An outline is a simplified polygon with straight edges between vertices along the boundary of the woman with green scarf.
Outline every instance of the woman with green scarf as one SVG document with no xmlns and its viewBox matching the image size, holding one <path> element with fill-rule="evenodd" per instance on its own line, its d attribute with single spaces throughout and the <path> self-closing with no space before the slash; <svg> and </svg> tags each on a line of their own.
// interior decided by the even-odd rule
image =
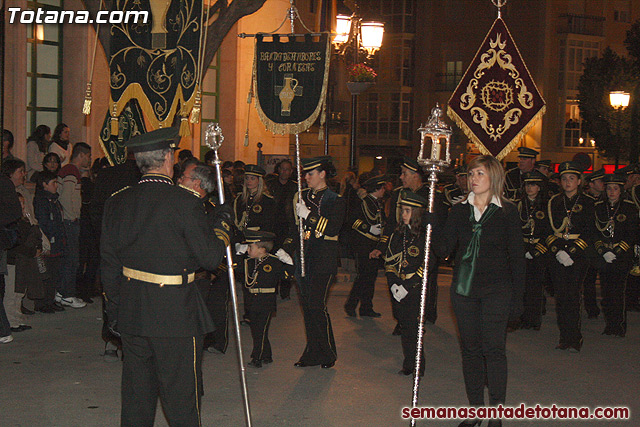
<svg viewBox="0 0 640 427">
<path fill-rule="evenodd" d="M 506 341 L 507 321 L 518 319 L 522 311 L 525 270 L 524 248 L 520 223 L 516 206 L 503 197 L 505 174 L 500 162 L 492 156 L 483 155 L 475 158 L 468 164 L 468 187 L 470 191 L 466 198 L 452 207 L 442 233 L 436 240 L 436 253 L 443 258 L 448 256 L 456 249 L 455 264 L 451 289 L 451 300 L 456 317 L 461 341 L 462 363 L 466 391 L 470 406 L 484 406 L 485 379 L 488 387 L 489 405 L 494 406 L 505 403 L 507 378 Z M 462 422 L 460 427 L 480 425 L 481 420 L 469 419 Z M 488 426 L 501 426 L 501 420 L 490 420 Z"/>
</svg>

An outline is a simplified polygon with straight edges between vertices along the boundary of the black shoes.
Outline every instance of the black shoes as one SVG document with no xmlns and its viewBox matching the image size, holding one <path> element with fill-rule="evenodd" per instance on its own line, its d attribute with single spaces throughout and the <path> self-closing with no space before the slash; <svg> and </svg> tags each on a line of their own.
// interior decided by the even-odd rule
<svg viewBox="0 0 640 427">
<path fill-rule="evenodd" d="M 458 427 L 467 427 L 480 426 L 482 422 L 482 420 L 477 419 L 473 420 L 467 419 L 458 425 Z"/>
<path fill-rule="evenodd" d="M 269 364 L 273 362 L 273 359 L 270 357 L 266 358 L 264 358 L 261 360 L 263 364 Z"/>
<path fill-rule="evenodd" d="M 328 369 L 333 367 L 334 365 L 335 367 L 335 361 L 332 362 L 323 364 L 321 364 L 321 368 L 324 369 Z"/>
<path fill-rule="evenodd" d="M 408 376 L 413 375 L 414 371 L 409 369 L 404 369 L 404 368 L 397 372 L 400 375 Z M 424 371 L 423 371 L 419 373 L 419 376 L 422 377 L 424 376 Z"/>
<path fill-rule="evenodd" d="M 346 314 L 350 317 L 356 317 L 356 312 L 355 307 L 353 307 L 345 305 L 344 308 Z"/>
<path fill-rule="evenodd" d="M 304 361 L 300 360 L 293 365 L 296 367 L 304 367 L 315 366 L 318 364 L 310 364 Z M 333 368 L 331 367 L 335 366 L 335 361 L 327 363 L 325 363 L 321 364 L 321 368 L 326 369 Z"/>
<path fill-rule="evenodd" d="M 368 309 L 370 310 L 360 310 L 360 312 L 359 313 L 361 317 L 368 317 L 377 318 L 381 317 L 381 313 L 376 312 L 372 309 Z"/>
<path fill-rule="evenodd" d="M 257 359 L 253 359 L 247 364 L 250 366 L 252 366 L 256 368 L 261 368 L 262 366 L 262 361 Z"/>
<path fill-rule="evenodd" d="M 19 325 L 15 327 L 10 327 L 10 330 L 15 333 L 24 331 L 32 329 L 32 327 L 28 325 L 22 324 Z"/>
<path fill-rule="evenodd" d="M 297 361 L 299 362 L 294 363 L 294 366 L 297 367 L 304 367 L 313 366 L 305 362 L 301 360 Z"/>
</svg>

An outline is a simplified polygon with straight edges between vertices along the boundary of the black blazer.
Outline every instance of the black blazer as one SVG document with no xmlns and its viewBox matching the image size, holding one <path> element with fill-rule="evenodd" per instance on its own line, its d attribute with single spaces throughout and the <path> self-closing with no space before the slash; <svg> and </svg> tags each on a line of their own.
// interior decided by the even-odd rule
<svg viewBox="0 0 640 427">
<path fill-rule="evenodd" d="M 526 268 L 521 225 L 516 206 L 509 202 L 503 200 L 502 205 L 482 227 L 482 233 L 480 239 L 480 248 L 470 296 L 483 296 L 491 293 L 508 291 L 512 293 L 512 312 L 521 310 Z M 434 241 L 436 254 L 441 257 L 448 257 L 457 247 L 452 286 L 456 286 L 461 258 L 464 254 L 472 235 L 471 208 L 469 203 L 459 203 L 452 206 L 442 232 L 438 233 Z"/>
</svg>

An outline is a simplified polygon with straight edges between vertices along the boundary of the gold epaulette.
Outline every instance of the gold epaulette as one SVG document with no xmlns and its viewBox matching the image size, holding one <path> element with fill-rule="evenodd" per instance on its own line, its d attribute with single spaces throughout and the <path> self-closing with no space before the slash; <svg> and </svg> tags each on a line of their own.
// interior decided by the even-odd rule
<svg viewBox="0 0 640 427">
<path fill-rule="evenodd" d="M 110 197 L 112 197 L 121 192 L 122 192 L 127 189 L 131 188 L 131 186 L 126 186 L 118 190 L 112 194 L 111 195 Z"/>
</svg>

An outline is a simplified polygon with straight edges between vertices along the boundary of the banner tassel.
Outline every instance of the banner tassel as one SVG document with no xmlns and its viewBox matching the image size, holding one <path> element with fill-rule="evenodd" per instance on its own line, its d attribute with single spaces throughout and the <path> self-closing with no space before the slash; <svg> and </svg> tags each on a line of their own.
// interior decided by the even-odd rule
<svg viewBox="0 0 640 427">
<path fill-rule="evenodd" d="M 92 85 L 89 81 L 87 84 L 85 95 L 84 103 L 83 107 L 82 112 L 85 115 L 90 115 L 91 111 L 92 95 L 92 91 L 91 87 Z"/>
<path fill-rule="evenodd" d="M 179 135 L 182 137 L 191 135 L 188 117 L 186 115 L 182 115 L 181 118 L 181 122 L 179 131 Z"/>
<path fill-rule="evenodd" d="M 190 123 L 196 124 L 195 123 L 200 123 L 200 116 L 202 103 L 201 102 L 201 92 L 199 88 L 196 92 L 194 104 L 191 111 L 190 118 Z"/>
</svg>

